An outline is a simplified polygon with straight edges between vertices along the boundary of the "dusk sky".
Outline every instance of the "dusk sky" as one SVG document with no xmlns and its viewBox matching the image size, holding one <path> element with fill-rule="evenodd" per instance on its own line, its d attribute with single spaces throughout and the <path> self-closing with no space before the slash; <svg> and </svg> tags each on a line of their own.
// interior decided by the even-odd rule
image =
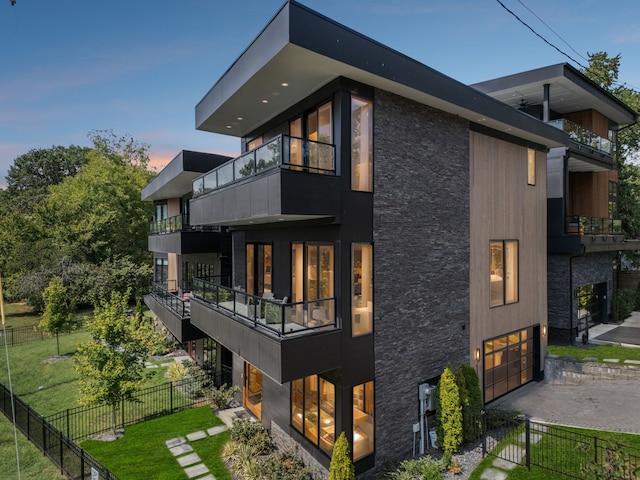
<svg viewBox="0 0 640 480">
<path fill-rule="evenodd" d="M 0 188 L 6 185 L 4 178 L 15 158 L 31 149 L 74 145 L 89 146 L 89 131 L 111 129 L 118 135 L 128 135 L 150 145 L 152 163 L 160 169 L 182 149 L 186 149 L 235 155 L 239 153 L 239 139 L 194 130 L 194 107 L 281 7 L 284 0 L 239 0 L 232 2 L 213 0 L 57 0 L 17 0 L 13 7 L 9 0 L 0 0 Z M 301 0 L 308 7 L 466 84 L 562 62 L 581 67 L 535 35 L 496 0 Z M 633 0 L 606 2 L 599 0 L 500 0 L 544 38 L 584 66 L 587 54 L 599 51 L 622 55 L 620 81 L 640 91 L 640 2 Z"/>
</svg>

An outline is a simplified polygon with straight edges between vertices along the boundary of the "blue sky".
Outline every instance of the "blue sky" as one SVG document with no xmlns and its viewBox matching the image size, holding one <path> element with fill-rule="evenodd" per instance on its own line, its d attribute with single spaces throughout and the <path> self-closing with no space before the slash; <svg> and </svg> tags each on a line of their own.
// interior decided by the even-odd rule
<svg viewBox="0 0 640 480">
<path fill-rule="evenodd" d="M 182 149 L 188 149 L 236 155 L 240 144 L 235 138 L 195 131 L 194 106 L 281 7 L 283 0 L 238 0 L 230 3 L 217 0 L 57 0 L 17 0 L 13 7 L 8 0 L 0 0 L 0 186 L 4 186 L 6 171 L 16 157 L 34 148 L 46 148 L 56 145 L 90 145 L 87 135 L 92 130 L 112 129 L 118 135 L 128 134 L 149 145 L 153 164 L 162 167 Z M 304 5 L 464 83 L 472 83 L 569 60 L 522 25 L 495 0 L 301 0 Z M 610 55 L 623 54 L 620 80 L 640 90 L 640 2 L 633 0 L 610 2 L 590 0 L 500 0 L 505 5 L 553 44 L 586 66 L 587 52 L 607 51 Z"/>
</svg>

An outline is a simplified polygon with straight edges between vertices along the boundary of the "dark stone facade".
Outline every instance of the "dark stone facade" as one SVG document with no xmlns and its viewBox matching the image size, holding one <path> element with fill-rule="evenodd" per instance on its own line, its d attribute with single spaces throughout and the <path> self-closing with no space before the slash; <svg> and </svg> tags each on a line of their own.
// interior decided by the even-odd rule
<svg viewBox="0 0 640 480">
<path fill-rule="evenodd" d="M 455 366 L 469 362 L 469 260 L 470 256 L 469 157 L 469 123 L 458 117 L 377 89 L 375 96 L 374 156 L 375 340 L 375 377 L 376 467 L 387 461 L 412 455 L 412 425 L 419 421 L 418 385 L 441 374 L 448 362 Z"/>
</svg>

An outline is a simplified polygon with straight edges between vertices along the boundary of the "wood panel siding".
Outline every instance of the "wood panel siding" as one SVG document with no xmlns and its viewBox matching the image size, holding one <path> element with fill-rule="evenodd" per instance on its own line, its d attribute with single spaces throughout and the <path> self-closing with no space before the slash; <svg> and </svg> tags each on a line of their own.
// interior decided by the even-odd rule
<svg viewBox="0 0 640 480">
<path fill-rule="evenodd" d="M 173 198 L 167 200 L 167 204 L 168 216 L 171 217 L 176 216 L 181 214 L 181 203 L 180 198 Z"/>
<path fill-rule="evenodd" d="M 569 178 L 569 191 L 568 214 L 601 218 L 608 218 L 609 184 L 610 181 L 618 182 L 618 174 L 617 170 L 612 170 L 603 172 L 582 172 L 570 173 Z"/>
<path fill-rule="evenodd" d="M 608 138 L 609 126 L 609 119 L 595 110 L 585 110 L 564 115 L 565 118 L 583 127 L 604 138 Z"/>
<path fill-rule="evenodd" d="M 474 359 L 476 347 L 482 349 L 484 340 L 537 324 L 543 325 L 547 323 L 546 210 L 546 153 L 536 151 L 536 186 L 527 186 L 527 168 L 528 148 L 476 132 L 470 132 L 470 220 L 471 224 L 470 289 L 471 320 L 470 331 L 470 358 Z M 519 240 L 519 297 L 516 303 L 490 308 L 490 240 Z M 482 362 L 478 365 L 478 372 L 482 382 Z M 546 339 L 542 338 L 541 352 L 545 351 Z"/>
</svg>

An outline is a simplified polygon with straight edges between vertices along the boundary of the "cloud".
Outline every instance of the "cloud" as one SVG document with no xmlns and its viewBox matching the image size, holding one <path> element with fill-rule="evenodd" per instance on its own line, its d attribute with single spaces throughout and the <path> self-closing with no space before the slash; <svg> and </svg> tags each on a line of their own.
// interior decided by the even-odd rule
<svg viewBox="0 0 640 480">
<path fill-rule="evenodd" d="M 623 29 L 613 37 L 614 43 L 619 44 L 635 44 L 640 43 L 640 27 L 635 28 Z"/>
</svg>

